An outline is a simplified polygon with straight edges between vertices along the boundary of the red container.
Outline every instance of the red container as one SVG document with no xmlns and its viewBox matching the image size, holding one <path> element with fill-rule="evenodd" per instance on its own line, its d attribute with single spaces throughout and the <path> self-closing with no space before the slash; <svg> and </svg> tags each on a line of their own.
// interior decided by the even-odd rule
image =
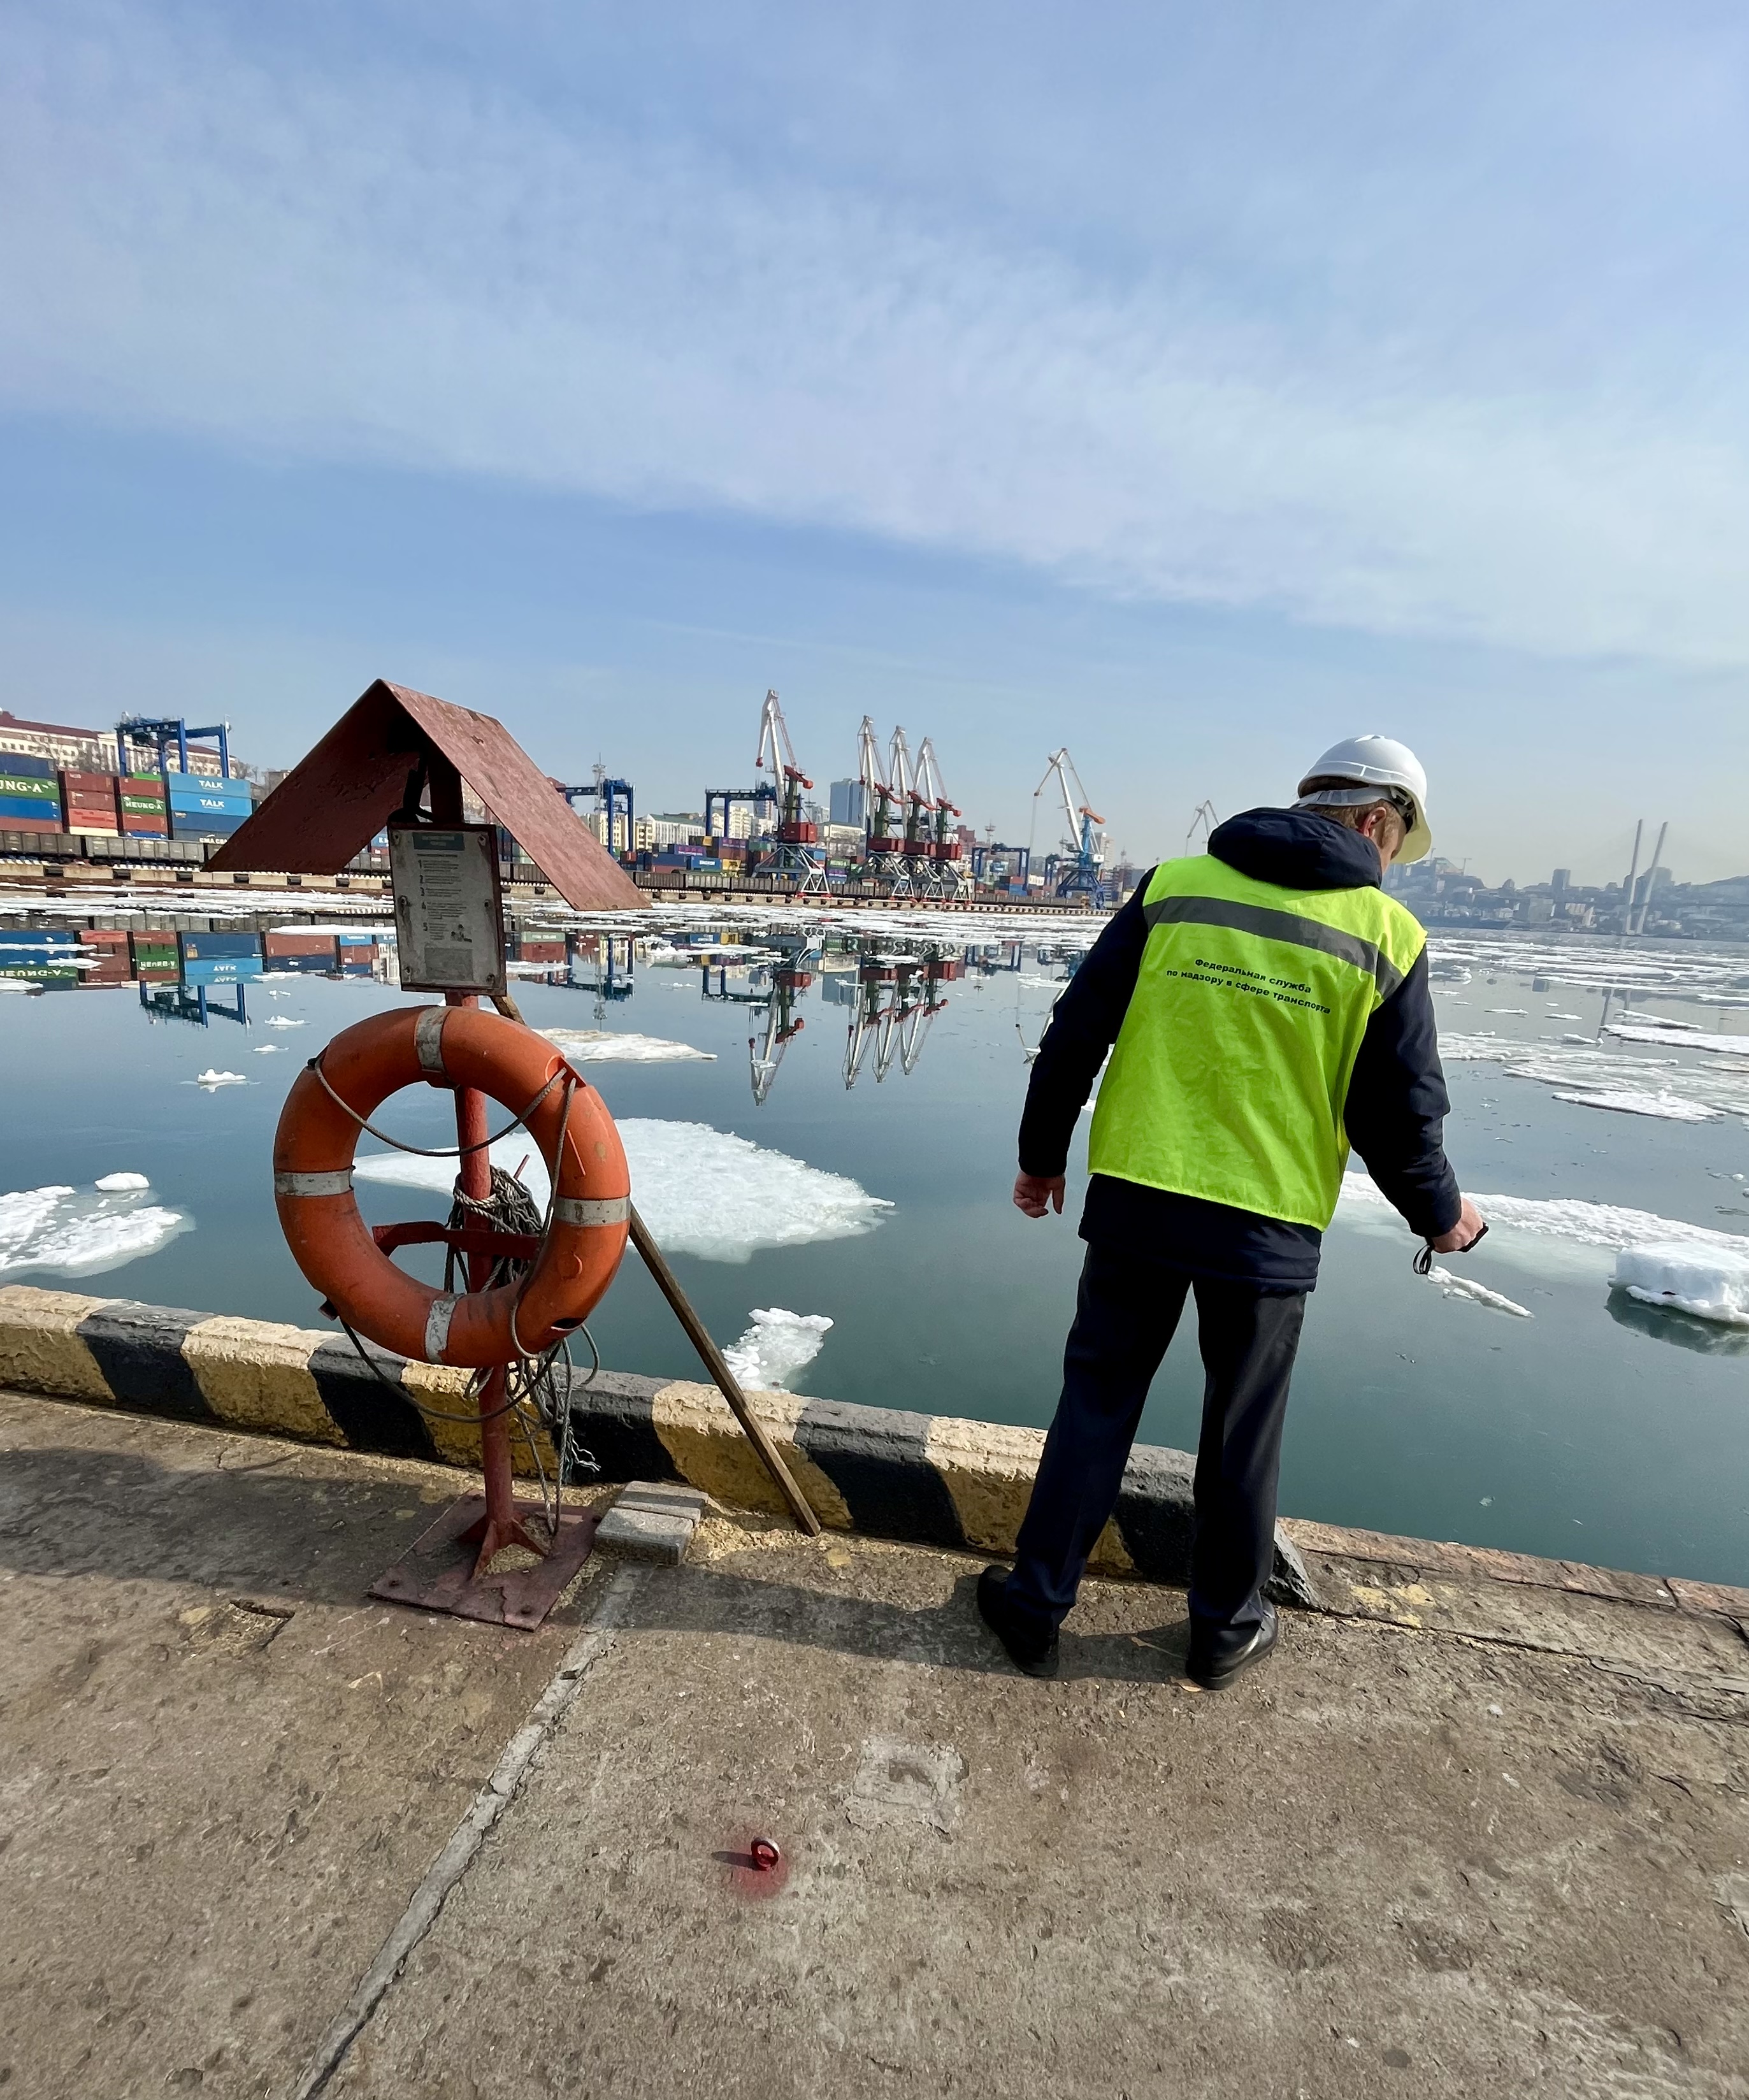
<svg viewBox="0 0 1749 2100">
<path fill-rule="evenodd" d="M 523 940 L 518 945 L 517 959 L 525 961 L 562 964 L 566 961 L 566 947 L 563 941 L 535 941 Z"/>
<path fill-rule="evenodd" d="M 336 947 L 336 937 L 312 933 L 279 931 L 267 933 L 264 937 L 264 953 L 267 959 L 333 955 Z"/>
<path fill-rule="evenodd" d="M 164 818 L 133 814 L 124 811 L 120 820 L 121 835 L 164 839 L 169 836 L 167 821 Z"/>
<path fill-rule="evenodd" d="M 56 836 L 61 833 L 63 827 L 58 816 L 42 818 L 8 816 L 0 826 L 0 832 L 14 833 L 29 836 Z"/>
</svg>

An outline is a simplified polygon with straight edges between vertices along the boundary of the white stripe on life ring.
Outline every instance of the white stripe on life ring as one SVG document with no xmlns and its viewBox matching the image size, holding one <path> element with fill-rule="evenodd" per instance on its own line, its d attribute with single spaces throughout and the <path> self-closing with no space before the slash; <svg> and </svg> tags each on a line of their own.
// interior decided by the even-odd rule
<svg viewBox="0 0 1749 2100">
<path fill-rule="evenodd" d="M 428 1312 L 425 1335 L 425 1357 L 428 1362 L 440 1363 L 447 1344 L 449 1329 L 457 1301 L 457 1295 L 440 1295 L 433 1303 Z"/>
<path fill-rule="evenodd" d="M 597 1226 L 626 1223 L 629 1218 L 630 1197 L 626 1196 L 615 1198 L 557 1198 L 554 1206 L 554 1221 L 572 1226 Z"/>
<path fill-rule="evenodd" d="M 442 1049 L 442 1034 L 448 1010 L 448 1007 L 427 1007 L 419 1009 L 415 1031 L 415 1048 L 421 1070 L 430 1080 L 440 1081 L 447 1078 Z"/>
<path fill-rule="evenodd" d="M 274 1178 L 276 1196 L 298 1197 L 326 1197 L 349 1193 L 353 1188 L 353 1170 L 349 1167 L 339 1170 L 301 1171 L 276 1171 Z"/>
</svg>

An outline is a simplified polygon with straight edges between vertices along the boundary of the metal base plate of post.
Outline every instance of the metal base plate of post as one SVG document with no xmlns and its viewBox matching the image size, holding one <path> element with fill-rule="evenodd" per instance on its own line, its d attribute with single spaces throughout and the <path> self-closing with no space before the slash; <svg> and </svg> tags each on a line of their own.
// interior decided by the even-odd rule
<svg viewBox="0 0 1749 2100">
<path fill-rule="evenodd" d="M 525 1630 L 538 1627 L 591 1554 L 598 1517 L 594 1511 L 565 1509 L 561 1512 L 559 1533 L 541 1560 L 531 1565 L 475 1577 L 476 1538 L 485 1515 L 485 1496 L 474 1493 L 457 1499 L 371 1586 L 369 1594 L 374 1598 Z M 517 1512 L 537 1538 L 546 1536 L 545 1515 L 538 1504 L 518 1503 Z"/>
</svg>

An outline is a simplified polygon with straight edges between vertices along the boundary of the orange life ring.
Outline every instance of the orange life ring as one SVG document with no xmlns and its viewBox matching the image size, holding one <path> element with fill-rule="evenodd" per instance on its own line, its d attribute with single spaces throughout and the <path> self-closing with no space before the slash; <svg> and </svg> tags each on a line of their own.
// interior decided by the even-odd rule
<svg viewBox="0 0 1749 2100">
<path fill-rule="evenodd" d="M 482 1368 L 543 1352 L 582 1322 L 604 1295 L 619 1268 L 629 1230 L 629 1176 L 622 1145 L 607 1107 L 548 1041 L 525 1027 L 479 1008 L 423 1006 L 373 1016 L 343 1031 L 294 1083 L 280 1116 L 274 1148 L 275 1198 L 282 1229 L 302 1273 L 352 1328 L 382 1347 L 413 1360 Z M 422 1081 L 439 1088 L 475 1088 L 523 1118 L 545 1161 L 554 1189 L 550 1227 L 531 1272 L 520 1281 L 475 1293 L 444 1294 L 404 1273 L 380 1249 L 361 1218 L 351 1185 L 359 1127 L 391 1093 Z"/>
</svg>

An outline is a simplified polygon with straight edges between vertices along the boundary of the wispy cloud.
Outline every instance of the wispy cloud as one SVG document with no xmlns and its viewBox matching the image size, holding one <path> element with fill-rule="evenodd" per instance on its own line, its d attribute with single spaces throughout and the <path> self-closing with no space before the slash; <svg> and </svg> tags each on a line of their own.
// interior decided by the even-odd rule
<svg viewBox="0 0 1749 2100">
<path fill-rule="evenodd" d="M 1385 342 L 1361 358 L 1312 350 L 1306 329 L 1169 266 L 1099 271 L 1068 242 L 1022 241 L 1009 221 L 928 211 L 918 192 L 763 168 L 682 123 L 638 130 L 554 115 L 543 100 L 431 62 L 409 72 L 252 53 L 178 16 L 88 15 L 77 34 L 60 11 L 20 23 L 0 92 L 0 393 L 13 404 L 166 426 L 319 457 L 361 457 L 588 491 L 637 505 L 720 507 L 1015 560 L 1110 593 L 1276 609 L 1316 623 L 1475 639 L 1556 655 L 1625 654 L 1695 665 L 1749 663 L 1749 436 L 1739 394 L 1626 372 L 1563 387 Z"/>
</svg>

